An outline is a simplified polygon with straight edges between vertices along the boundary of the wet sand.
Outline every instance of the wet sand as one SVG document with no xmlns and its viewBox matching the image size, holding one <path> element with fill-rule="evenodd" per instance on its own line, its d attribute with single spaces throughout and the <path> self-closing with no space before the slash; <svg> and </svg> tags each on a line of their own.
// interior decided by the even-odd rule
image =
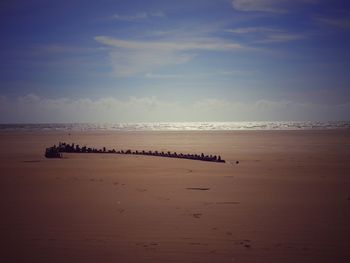
<svg viewBox="0 0 350 263">
<path fill-rule="evenodd" d="M 273 262 L 350 262 L 350 131 L 236 131 L 232 132 L 120 132 L 106 133 L 4 132 L 0 133 L 0 230 L 1 262 Z M 83 145 L 121 149 L 171 151 L 190 153 L 204 153 L 221 155 L 227 164 L 147 156 L 100 154 L 64 154 L 64 159 L 45 159 L 43 155 L 46 148 L 60 141 Z"/>
</svg>

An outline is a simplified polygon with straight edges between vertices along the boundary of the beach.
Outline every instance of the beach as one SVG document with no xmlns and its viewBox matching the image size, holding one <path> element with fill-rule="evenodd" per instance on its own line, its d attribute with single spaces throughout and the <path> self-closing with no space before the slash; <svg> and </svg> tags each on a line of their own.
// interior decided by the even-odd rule
<svg viewBox="0 0 350 263">
<path fill-rule="evenodd" d="M 350 130 L 256 131 L 119 131 L 109 132 L 1 131 L 0 144 L 1 262 L 8 262 L 350 262 Z M 61 141 L 100 148 L 163 151 L 220 155 L 227 163 L 217 163 L 151 156 L 85 153 L 64 153 L 62 159 L 46 159 L 44 155 L 45 149 Z"/>
</svg>

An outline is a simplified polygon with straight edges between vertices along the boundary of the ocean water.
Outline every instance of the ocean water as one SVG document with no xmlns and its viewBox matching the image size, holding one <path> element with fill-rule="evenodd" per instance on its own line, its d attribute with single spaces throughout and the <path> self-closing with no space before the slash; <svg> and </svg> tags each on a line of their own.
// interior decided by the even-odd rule
<svg viewBox="0 0 350 263">
<path fill-rule="evenodd" d="M 219 131 L 242 130 L 319 130 L 342 129 L 350 129 L 350 121 L 331 121 L 327 122 L 313 121 L 261 121 L 257 122 L 155 122 L 133 123 L 67 123 L 19 124 L 0 124 L 0 131 Z"/>
</svg>

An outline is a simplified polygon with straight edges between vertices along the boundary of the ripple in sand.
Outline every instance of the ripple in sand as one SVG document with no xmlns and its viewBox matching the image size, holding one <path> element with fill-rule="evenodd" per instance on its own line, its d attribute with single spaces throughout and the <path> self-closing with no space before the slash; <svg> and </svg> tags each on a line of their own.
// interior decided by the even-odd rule
<svg viewBox="0 0 350 263">
<path fill-rule="evenodd" d="M 191 242 L 187 244 L 192 245 L 196 245 L 203 246 L 207 246 L 210 244 L 207 243 L 195 242 Z"/>
<path fill-rule="evenodd" d="M 193 217 L 198 219 L 203 215 L 200 213 L 196 213 L 192 214 Z"/>
<path fill-rule="evenodd" d="M 240 241 L 239 244 L 246 248 L 251 248 L 251 240 L 247 239 Z"/>
<path fill-rule="evenodd" d="M 203 202 L 204 205 L 216 205 L 214 204 L 219 205 L 235 205 L 240 204 L 240 202 L 234 201 L 230 201 L 226 202 Z"/>
<path fill-rule="evenodd" d="M 216 204 L 228 204 L 226 205 L 234 204 L 238 204 L 241 202 L 232 201 L 234 202 L 216 202 Z"/>
<path fill-rule="evenodd" d="M 210 188 L 205 188 L 195 187 L 191 187 L 189 188 L 185 188 L 188 190 L 210 190 Z"/>
</svg>

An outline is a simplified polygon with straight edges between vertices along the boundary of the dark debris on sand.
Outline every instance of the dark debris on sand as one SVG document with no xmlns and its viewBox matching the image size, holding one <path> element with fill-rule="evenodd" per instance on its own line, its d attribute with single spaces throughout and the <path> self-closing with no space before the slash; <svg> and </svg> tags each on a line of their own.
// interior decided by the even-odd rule
<svg viewBox="0 0 350 263">
<path fill-rule="evenodd" d="M 185 189 L 189 190 L 204 190 L 202 191 L 206 190 L 210 190 L 210 188 L 205 188 L 195 187 L 192 187 L 188 188 Z"/>
<path fill-rule="evenodd" d="M 174 152 L 166 151 L 168 152 L 160 151 L 144 151 L 146 150 L 138 151 L 139 150 L 133 151 L 129 149 L 127 150 L 114 150 L 116 149 L 109 150 L 104 147 L 101 149 L 94 148 L 85 146 L 81 147 L 78 145 L 59 142 L 58 146 L 54 145 L 51 147 L 46 148 L 45 155 L 46 158 L 62 158 L 62 153 L 95 153 L 118 154 L 143 155 L 173 158 L 185 159 L 196 160 L 211 162 L 225 163 L 225 160 L 222 159 L 220 155 L 208 155 L 203 153 L 199 154 L 186 154 Z"/>
</svg>

